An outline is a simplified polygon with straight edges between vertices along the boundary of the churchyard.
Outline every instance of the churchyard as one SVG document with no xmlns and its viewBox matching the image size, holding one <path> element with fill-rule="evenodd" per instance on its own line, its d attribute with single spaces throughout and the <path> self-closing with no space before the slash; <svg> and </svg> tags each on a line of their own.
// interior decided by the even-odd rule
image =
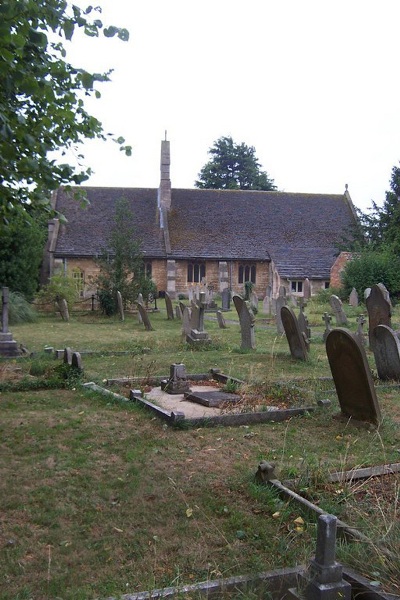
<svg viewBox="0 0 400 600">
<path fill-rule="evenodd" d="M 251 317 L 232 307 L 222 313 L 224 328 L 215 312 L 204 312 L 201 326 L 182 336 L 183 322 L 159 299 L 159 311 L 148 313 L 151 329 L 133 313 L 108 319 L 91 310 L 72 312 L 68 323 L 57 314 L 41 314 L 37 322 L 10 326 L 14 340 L 25 348 L 25 356 L 0 361 L 1 492 L 0 569 L 2 584 L 1 598 L 112 598 L 145 591 L 309 564 L 315 550 L 318 513 L 255 478 L 261 464 L 275 463 L 274 477 L 314 506 L 333 515 L 361 534 L 359 538 L 338 535 L 336 559 L 371 580 L 376 591 L 399 595 L 399 473 L 387 469 L 384 475 L 371 477 L 372 470 L 359 479 L 354 471 L 400 463 L 400 389 L 382 348 L 377 358 L 368 345 L 368 320 L 366 307 L 343 304 L 348 329 L 362 338 L 379 409 L 378 425 L 337 417 L 341 409 L 330 368 L 346 371 L 338 356 L 328 358 L 325 342 L 348 353 L 347 338 L 337 340 L 328 331 L 336 328 L 334 306 L 308 300 L 304 309 L 292 306 L 291 313 L 307 317 L 293 324 L 288 310 L 279 324 L 261 309 Z M 312 407 L 301 414 L 282 421 L 199 427 L 185 423 L 173 428 L 137 402 L 129 402 L 130 388 L 139 389 L 145 398 L 157 378 L 169 377 L 171 365 L 184 363 L 187 374 L 207 375 L 214 368 L 229 377 L 220 390 L 241 394 L 240 413 L 267 412 L 271 406 L 286 409 Z M 69 348 L 80 353 L 83 372 L 69 371 L 55 352 Z M 226 598 L 260 598 L 260 592 L 249 584 L 248 589 L 230 593 Z M 112 397 L 81 386 L 88 381 L 117 395 Z M 400 309 L 392 309 L 391 328 L 400 328 Z M 388 331 L 381 329 L 373 343 L 379 348 Z M 248 334 L 241 332 L 238 317 L 254 329 Z M 352 387 L 353 371 L 342 385 Z M 109 380 L 134 379 L 109 386 Z M 240 387 L 233 385 L 235 379 L 246 382 Z M 188 597 L 200 597 L 194 590 Z M 353 472 L 348 480 L 343 474 Z"/>
</svg>

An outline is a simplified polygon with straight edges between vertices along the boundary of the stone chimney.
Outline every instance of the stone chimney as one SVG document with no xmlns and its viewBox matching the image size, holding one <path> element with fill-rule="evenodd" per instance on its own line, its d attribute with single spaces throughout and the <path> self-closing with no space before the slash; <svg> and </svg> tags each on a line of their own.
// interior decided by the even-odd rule
<svg viewBox="0 0 400 600">
<path fill-rule="evenodd" d="M 161 161 L 160 168 L 161 172 L 160 177 L 160 184 L 158 196 L 158 204 L 161 213 L 162 209 L 169 210 L 171 206 L 171 191 L 170 168 L 170 142 L 165 139 L 161 143 Z"/>
</svg>

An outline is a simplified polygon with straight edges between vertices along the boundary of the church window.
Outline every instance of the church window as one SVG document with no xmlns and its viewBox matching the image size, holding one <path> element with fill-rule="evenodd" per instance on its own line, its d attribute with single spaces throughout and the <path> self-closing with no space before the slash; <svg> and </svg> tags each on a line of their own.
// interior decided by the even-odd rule
<svg viewBox="0 0 400 600">
<path fill-rule="evenodd" d="M 291 281 L 291 291 L 294 293 L 302 293 L 303 291 L 303 281 L 301 280 L 295 280 Z"/>
<path fill-rule="evenodd" d="M 239 267 L 238 280 L 239 285 L 248 281 L 254 284 L 256 283 L 256 265 L 254 264 L 240 264 Z"/>
<path fill-rule="evenodd" d="M 187 281 L 190 283 L 200 283 L 205 276 L 206 272 L 206 268 L 205 263 L 201 262 L 189 262 L 187 270 Z"/>
</svg>

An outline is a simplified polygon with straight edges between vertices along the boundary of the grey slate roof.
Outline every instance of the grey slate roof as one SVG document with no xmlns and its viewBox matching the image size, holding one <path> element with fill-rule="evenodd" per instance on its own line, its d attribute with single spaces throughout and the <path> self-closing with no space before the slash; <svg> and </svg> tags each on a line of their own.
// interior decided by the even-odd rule
<svg viewBox="0 0 400 600">
<path fill-rule="evenodd" d="M 354 221 L 354 216 L 345 195 L 228 190 L 172 189 L 171 209 L 168 214 L 168 223 L 171 252 L 167 258 L 269 261 L 273 260 L 281 276 L 292 278 L 329 279 L 330 268 L 337 253 L 336 244 Z M 90 188 L 86 189 L 90 204 L 87 209 L 81 209 L 79 203 L 69 199 L 61 189 L 58 193 L 56 208 L 67 217 L 69 223 L 61 228 L 56 249 L 56 256 L 92 256 L 102 250 L 113 220 L 115 201 L 123 197 L 130 201 L 137 223 L 136 227 L 143 244 L 143 249 L 148 257 L 167 257 L 157 217 L 157 189 L 131 188 Z"/>
<path fill-rule="evenodd" d="M 114 221 L 115 207 L 116 203 L 119 199 L 124 198 L 129 201 L 135 222 L 135 229 L 142 243 L 142 251 L 152 258 L 165 256 L 163 237 L 157 222 L 157 189 L 139 188 L 123 188 L 81 187 L 87 194 L 87 198 L 90 203 L 87 207 L 82 207 L 79 201 L 73 198 L 62 189 L 58 189 L 55 208 L 67 218 L 68 223 L 60 227 L 55 253 L 55 257 L 91 257 L 101 253 L 105 246 Z"/>
</svg>

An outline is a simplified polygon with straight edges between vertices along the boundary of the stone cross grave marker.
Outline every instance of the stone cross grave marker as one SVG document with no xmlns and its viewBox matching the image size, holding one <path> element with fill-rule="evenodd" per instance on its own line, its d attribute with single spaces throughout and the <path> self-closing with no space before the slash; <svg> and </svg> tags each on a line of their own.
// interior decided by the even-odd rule
<svg viewBox="0 0 400 600">
<path fill-rule="evenodd" d="M 341 410 L 342 417 L 371 423 L 377 426 L 381 419 L 380 410 L 371 373 L 363 346 L 354 334 L 343 328 L 332 329 L 326 340 L 326 350 Z"/>
<path fill-rule="evenodd" d="M 143 304 L 138 301 L 137 300 L 136 304 L 139 314 L 141 318 L 141 322 L 143 323 L 146 330 L 149 331 L 153 331 L 154 329 L 152 326 L 147 313 L 146 309 Z"/>
<path fill-rule="evenodd" d="M 369 329 L 368 333 L 369 337 L 369 345 L 371 350 L 374 351 L 374 339 L 373 330 L 379 325 L 386 325 L 387 327 L 391 327 L 391 308 L 390 304 L 387 300 L 383 291 L 379 285 L 373 285 L 370 293 L 366 301 L 366 305 L 368 313 L 369 323 Z"/>
<path fill-rule="evenodd" d="M 394 331 L 389 327 L 385 325 L 378 325 L 374 330 L 373 334 L 374 338 L 373 351 L 378 375 L 381 380 L 400 380 L 400 342 Z"/>
<path fill-rule="evenodd" d="M 187 342 L 193 344 L 208 343 L 211 341 L 208 334 L 204 328 L 204 315 L 207 304 L 206 301 L 206 294 L 203 290 L 199 295 L 199 299 L 198 304 L 193 304 L 191 320 L 192 327 L 189 334 L 185 337 Z"/>
<path fill-rule="evenodd" d="M 219 327 L 219 328 L 223 329 L 227 328 L 226 324 L 225 319 L 221 310 L 217 310 L 216 314 Z"/>
<path fill-rule="evenodd" d="M 122 296 L 120 292 L 121 291 L 117 291 L 117 300 L 118 310 L 121 321 L 124 321 L 124 309 Z"/>
<path fill-rule="evenodd" d="M 349 304 L 353 307 L 357 307 L 359 303 L 358 295 L 356 289 L 353 287 L 349 297 Z"/>
<path fill-rule="evenodd" d="M 174 315 L 172 303 L 170 295 L 169 296 L 168 292 L 165 292 L 165 299 L 167 315 L 167 319 L 170 320 L 174 320 Z"/>
<path fill-rule="evenodd" d="M 325 330 L 323 334 L 323 341 L 326 342 L 326 339 L 330 331 L 332 330 L 331 327 L 332 316 L 325 312 L 322 318 L 325 324 Z"/>
<path fill-rule="evenodd" d="M 15 357 L 19 355 L 19 352 L 17 344 L 9 330 L 9 287 L 2 287 L 2 305 L 1 322 L 0 345 L 0 355 L 5 356 L 11 357 Z"/>
<path fill-rule="evenodd" d="M 250 349 L 252 350 L 256 348 L 255 341 L 255 333 L 254 331 L 255 317 L 248 305 L 240 295 L 234 293 L 233 300 L 239 318 L 241 333 L 241 349 Z"/>
<path fill-rule="evenodd" d="M 281 319 L 289 346 L 292 358 L 305 361 L 308 359 L 307 347 L 304 334 L 301 332 L 297 318 L 292 309 L 287 306 L 283 306 L 281 310 Z"/>
<path fill-rule="evenodd" d="M 343 307 L 342 303 L 339 297 L 335 295 L 332 295 L 329 300 L 330 304 L 335 316 L 337 326 L 347 325 L 347 318 L 345 313 Z"/>
<path fill-rule="evenodd" d="M 228 287 L 221 291 L 221 296 L 222 310 L 226 311 L 230 310 L 231 293 Z"/>
</svg>

